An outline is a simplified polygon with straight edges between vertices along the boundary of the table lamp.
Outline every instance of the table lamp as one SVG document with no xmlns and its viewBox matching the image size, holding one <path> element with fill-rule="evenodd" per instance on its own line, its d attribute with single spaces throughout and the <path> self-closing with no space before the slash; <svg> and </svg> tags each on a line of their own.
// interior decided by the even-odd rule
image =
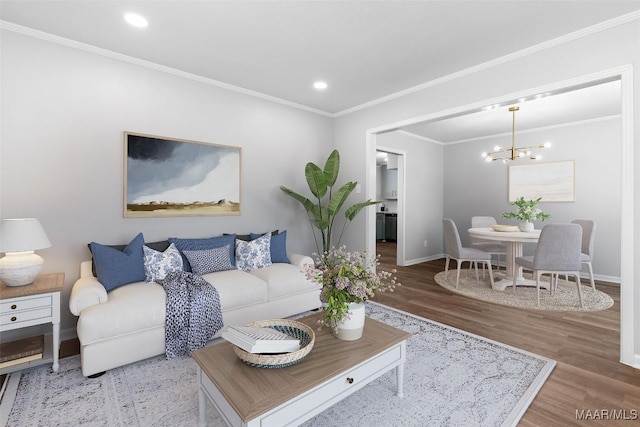
<svg viewBox="0 0 640 427">
<path fill-rule="evenodd" d="M 0 252 L 4 252 L 5 256 L 0 259 L 0 279 L 8 286 L 21 286 L 31 284 L 41 271 L 44 260 L 33 251 L 51 247 L 50 241 L 37 218 L 19 218 L 17 219 L 3 219 L 0 225 Z"/>
</svg>

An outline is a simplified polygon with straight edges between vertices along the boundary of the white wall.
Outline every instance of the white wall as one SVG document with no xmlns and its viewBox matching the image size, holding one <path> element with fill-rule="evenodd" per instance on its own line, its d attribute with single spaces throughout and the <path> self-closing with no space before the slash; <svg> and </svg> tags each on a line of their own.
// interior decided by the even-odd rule
<svg viewBox="0 0 640 427">
<path fill-rule="evenodd" d="M 349 172 L 357 181 L 372 182 L 367 162 L 373 158 L 371 144 L 366 132 L 385 129 L 421 117 L 429 118 L 470 106 L 514 96 L 527 94 L 534 89 L 550 86 L 592 75 L 599 75 L 611 69 L 617 69 L 631 65 L 634 86 L 627 80 L 623 85 L 623 91 L 631 88 L 636 106 L 640 95 L 640 28 L 638 19 L 610 28 L 603 28 L 599 31 L 561 43 L 544 45 L 545 47 L 489 64 L 430 85 L 425 85 L 416 91 L 340 117 L 335 120 L 334 133 L 334 143 L 346 159 L 350 157 Z M 631 280 L 626 284 L 623 279 L 622 327 L 621 355 L 626 363 L 640 365 L 640 287 Z M 638 259 L 629 258 L 631 253 L 640 254 L 640 218 L 636 215 L 632 218 L 633 231 L 624 231 L 623 236 L 632 236 L 633 241 L 629 245 L 634 250 L 622 253 L 623 273 L 633 277 L 640 277 L 640 263 Z M 628 161 L 633 162 L 633 202 L 628 203 L 627 213 L 640 210 L 640 150 L 636 149 L 631 159 L 621 155 L 617 170 Z M 361 219 L 351 227 L 347 242 L 350 247 L 363 247 L 367 246 L 368 219 Z M 632 125 L 623 124 L 624 131 L 628 134 L 636 129 L 632 139 L 635 146 L 639 144 L 640 114 L 626 114 Z M 363 198 L 369 193 L 369 188 L 364 187 Z M 475 212 L 466 212 L 467 217 Z"/>
<path fill-rule="evenodd" d="M 78 272 L 78 263 L 89 256 L 85 243 L 94 240 L 109 243 L 124 243 L 141 230 L 150 241 L 171 235 L 206 236 L 230 231 L 245 232 L 269 228 L 287 228 L 291 231 L 290 248 L 309 253 L 313 251 L 306 222 L 296 203 L 278 192 L 280 183 L 304 191 L 303 171 L 305 161 L 324 161 L 332 141 L 344 160 L 340 179 L 361 181 L 364 190 L 350 201 L 364 201 L 370 193 L 366 185 L 376 183 L 366 163 L 374 158 L 367 150 L 366 131 L 420 116 L 427 116 L 612 69 L 632 64 L 634 81 L 633 100 L 640 100 L 640 25 L 635 21 L 512 58 L 426 86 L 417 91 L 332 120 L 200 83 L 2 30 L 1 46 L 2 56 L 0 83 L 2 90 L 0 204 L 2 218 L 32 216 L 40 218 L 55 247 L 40 252 L 45 259 L 45 270 L 66 272 L 63 306 Z M 243 148 L 242 216 L 156 219 L 122 219 L 122 177 L 123 155 L 122 132 L 126 130 L 239 146 Z M 631 292 L 631 300 L 622 302 L 623 317 L 632 323 L 632 350 L 640 355 L 640 292 Z M 353 250 L 366 248 L 365 215 L 360 215 L 349 229 L 344 242 Z M 632 209 L 640 212 L 640 170 L 635 167 Z M 640 254 L 640 218 L 634 221 L 633 248 Z M 76 320 L 64 308 L 63 328 L 72 327 Z M 640 261 L 628 260 L 636 277 L 640 277 Z M 634 150 L 633 165 L 640 165 L 640 150 Z M 632 118 L 634 129 L 640 129 L 640 114 Z M 281 167 L 300 163 L 300 168 Z M 636 130 L 633 143 L 639 143 Z"/>
<path fill-rule="evenodd" d="M 404 153 L 405 162 L 404 223 L 404 259 L 407 265 L 426 260 L 442 253 L 442 230 L 441 223 L 443 208 L 443 147 L 408 135 L 400 132 L 392 132 L 378 135 L 375 141 L 378 147 L 392 148 Z M 424 247 L 424 239 L 429 244 Z"/>
<path fill-rule="evenodd" d="M 378 147 L 392 148 L 405 152 L 407 181 L 405 218 L 406 250 L 405 259 L 409 265 L 420 259 L 430 259 L 443 252 L 441 217 L 453 218 L 461 232 L 463 244 L 468 244 L 467 230 L 471 225 L 471 215 L 492 215 L 500 224 L 515 224 L 514 220 L 501 218 L 502 213 L 515 209 L 507 202 L 509 166 L 499 162 L 485 163 L 479 153 L 489 150 L 496 145 L 507 146 L 511 145 L 511 136 L 507 135 L 451 145 L 439 145 L 399 132 L 380 134 L 376 140 Z M 575 123 L 521 133 L 517 131 L 516 146 L 536 145 L 548 141 L 553 143 L 552 148 L 540 152 L 544 157 L 543 162 L 574 160 L 576 176 L 576 202 L 541 203 L 541 208 L 553 216 L 548 222 L 535 221 L 537 229 L 550 222 L 568 222 L 578 218 L 594 219 L 597 223 L 594 270 L 599 279 L 615 282 L 620 281 L 620 257 L 621 231 L 619 218 L 621 213 L 619 160 L 621 155 L 620 144 L 620 116 Z M 531 254 L 536 245 L 525 245 L 525 252 Z M 424 248 L 424 238 L 430 243 Z M 528 162 L 515 162 L 519 166 Z"/>
<path fill-rule="evenodd" d="M 140 231 L 148 242 L 173 237 L 207 237 L 229 232 L 245 233 L 288 228 L 288 246 L 291 251 L 311 254 L 315 249 L 304 213 L 299 204 L 278 189 L 281 184 L 303 192 L 307 187 L 304 178 L 304 163 L 324 161 L 331 149 L 332 127 L 331 119 L 311 113 L 79 50 L 3 30 L 1 41 L 1 82 L 2 91 L 0 201 L 2 218 L 33 216 L 39 218 L 54 247 L 39 252 L 45 260 L 44 272 L 64 272 L 66 276 L 62 307 L 62 334 L 74 334 L 76 318 L 68 311 L 68 294 L 79 273 L 79 263 L 91 256 L 85 244 L 94 241 L 109 244 L 126 243 Z M 123 219 L 123 131 L 131 131 L 242 147 L 242 212 L 241 216 Z"/>
<path fill-rule="evenodd" d="M 551 218 L 546 222 L 534 221 L 536 228 L 541 228 L 545 223 L 560 222 L 570 222 L 574 219 L 594 219 L 597 225 L 594 253 L 594 271 L 600 279 L 618 281 L 620 276 L 620 252 L 621 236 L 620 221 L 621 207 L 620 190 L 621 186 L 619 164 L 621 154 L 620 145 L 620 120 L 618 116 L 607 120 L 586 122 L 520 134 L 516 133 L 516 146 L 529 146 L 549 141 L 553 143 L 552 148 L 539 152 L 544 156 L 542 162 L 568 160 L 575 160 L 576 201 L 540 203 L 541 209 L 551 214 Z M 466 231 L 471 225 L 471 215 L 491 215 L 501 224 L 516 224 L 518 221 L 501 218 L 501 213 L 515 210 L 508 202 L 508 176 L 509 166 L 499 162 L 486 163 L 479 155 L 482 151 L 487 151 L 496 145 L 509 146 L 511 136 L 459 144 L 445 147 L 444 216 L 453 219 L 460 230 L 463 244 L 469 243 Z M 524 251 L 531 255 L 535 245 L 529 245 Z M 512 164 L 527 164 L 527 161 L 517 161 Z"/>
</svg>

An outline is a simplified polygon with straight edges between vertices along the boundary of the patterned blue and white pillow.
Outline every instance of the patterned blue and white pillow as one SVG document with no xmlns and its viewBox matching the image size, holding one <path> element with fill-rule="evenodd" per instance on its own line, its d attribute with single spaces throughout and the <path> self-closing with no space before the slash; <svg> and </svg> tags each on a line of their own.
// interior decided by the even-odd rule
<svg viewBox="0 0 640 427">
<path fill-rule="evenodd" d="M 278 232 L 278 230 L 272 232 L 270 244 L 271 263 L 291 263 L 287 256 L 286 241 L 287 231 Z M 251 233 L 249 240 L 253 240 L 263 235 L 261 234 Z M 235 236 L 238 238 L 238 235 Z"/>
<path fill-rule="evenodd" d="M 214 272 L 230 270 L 235 269 L 231 262 L 230 253 L 230 245 L 228 244 L 221 247 L 211 249 L 195 250 L 194 251 L 184 250 L 183 253 L 187 258 L 191 266 L 191 269 L 194 274 L 201 275 Z"/>
<path fill-rule="evenodd" d="M 267 267 L 272 265 L 270 250 L 271 231 L 254 240 L 248 242 L 236 239 L 235 243 L 236 255 L 236 265 L 239 270 L 247 271 Z"/>
<path fill-rule="evenodd" d="M 167 274 L 177 271 L 181 271 L 183 268 L 183 262 L 181 254 L 173 243 L 163 252 L 160 252 L 143 245 L 144 258 L 145 280 L 148 282 L 159 282 L 165 278 Z"/>
<path fill-rule="evenodd" d="M 234 241 L 237 235 L 233 234 L 219 236 L 208 238 L 168 238 L 169 243 L 175 243 L 176 246 L 183 254 L 184 271 L 191 272 L 191 267 L 189 262 L 184 253 L 185 250 L 194 251 L 217 248 L 220 247 L 225 246 L 229 249 L 230 253 L 231 264 L 235 266 Z"/>
</svg>

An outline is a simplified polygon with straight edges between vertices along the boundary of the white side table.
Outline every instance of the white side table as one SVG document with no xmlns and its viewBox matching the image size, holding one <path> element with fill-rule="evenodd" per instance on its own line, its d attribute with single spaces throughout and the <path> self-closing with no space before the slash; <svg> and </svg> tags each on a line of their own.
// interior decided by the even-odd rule
<svg viewBox="0 0 640 427">
<path fill-rule="evenodd" d="M 18 329 L 48 323 L 52 323 L 52 337 L 45 336 L 45 342 L 43 358 L 7 367 L 0 369 L 0 375 L 26 368 L 52 362 L 53 371 L 57 372 L 59 365 L 60 331 L 60 302 L 61 292 L 64 286 L 64 273 L 53 273 L 51 274 L 43 274 L 37 277 L 33 284 L 16 287 L 9 287 L 0 281 L 0 332 Z"/>
</svg>

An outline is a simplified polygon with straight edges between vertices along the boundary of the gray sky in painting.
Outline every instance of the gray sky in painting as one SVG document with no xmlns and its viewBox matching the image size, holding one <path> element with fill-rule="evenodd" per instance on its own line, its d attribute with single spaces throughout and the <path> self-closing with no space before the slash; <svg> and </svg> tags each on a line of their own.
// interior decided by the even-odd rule
<svg viewBox="0 0 640 427">
<path fill-rule="evenodd" d="M 216 201 L 223 199 L 239 202 L 239 150 L 205 144 L 170 141 L 129 135 L 127 163 L 127 203 L 144 203 L 153 201 L 181 203 L 197 201 Z"/>
</svg>

